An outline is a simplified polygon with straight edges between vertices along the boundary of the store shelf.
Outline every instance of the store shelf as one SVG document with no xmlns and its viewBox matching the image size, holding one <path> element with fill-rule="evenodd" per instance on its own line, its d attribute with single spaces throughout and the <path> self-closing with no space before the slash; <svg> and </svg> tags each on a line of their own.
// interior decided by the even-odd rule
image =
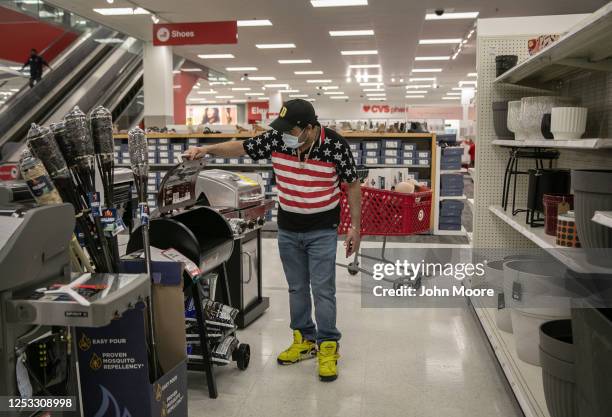
<svg viewBox="0 0 612 417">
<path fill-rule="evenodd" d="M 495 309 L 481 307 L 477 298 L 472 297 L 471 300 L 476 314 L 507 379 L 526 417 L 550 417 L 546 404 L 544 393 L 542 371 L 540 367 L 529 364 L 519 359 L 516 352 L 513 334 L 504 332 L 498 329 L 495 323 Z"/>
<path fill-rule="evenodd" d="M 509 147 L 532 147 L 562 149 L 582 149 L 586 150 L 593 149 L 612 149 L 612 139 L 606 138 L 587 138 L 589 139 L 566 140 L 494 140 L 490 143 L 494 145 Z"/>
<path fill-rule="evenodd" d="M 466 200 L 467 198 L 467 196 L 463 195 L 461 196 L 441 196 L 439 197 L 440 201 L 447 200 Z"/>
<path fill-rule="evenodd" d="M 561 79 L 578 70 L 595 70 L 612 71 L 612 64 L 609 59 L 612 55 L 612 6 L 612 2 L 603 7 L 575 26 L 557 41 L 495 79 L 494 83 L 501 84 L 516 84 L 528 86 L 537 86 Z"/>
<path fill-rule="evenodd" d="M 434 234 L 436 235 L 443 236 L 467 236 L 468 234 L 467 230 L 462 226 L 461 230 L 441 230 L 437 228 L 436 229 Z"/>
<path fill-rule="evenodd" d="M 458 170 L 442 170 L 441 169 L 440 174 L 444 174 L 461 173 L 466 173 L 469 171 L 465 168 L 462 168 Z"/>
<path fill-rule="evenodd" d="M 593 221 L 599 224 L 612 228 L 612 211 L 596 211 L 592 219 L 592 221 Z"/>
<path fill-rule="evenodd" d="M 239 133 L 226 133 L 208 134 L 198 133 L 190 134 L 168 133 L 147 133 L 147 138 L 150 139 L 226 139 L 240 138 L 241 139 L 253 137 L 266 132 L 247 132 Z M 406 139 L 430 139 L 436 134 L 428 133 L 387 133 L 365 132 L 348 132 L 341 135 L 347 139 L 358 139 L 362 138 L 373 139 L 395 138 Z M 113 138 L 119 140 L 128 138 L 127 134 L 115 134 Z"/>
<path fill-rule="evenodd" d="M 474 180 L 476 173 L 476 172 L 475 168 L 469 168 L 467 169 L 469 176 L 470 174 L 471 179 Z"/>
<path fill-rule="evenodd" d="M 579 273 L 595 273 L 608 274 L 612 273 L 612 269 L 596 266 L 587 261 L 585 251 L 582 249 L 561 247 L 556 244 L 555 237 L 547 235 L 543 227 L 533 228 L 525 224 L 525 215 L 512 216 L 499 206 L 490 206 L 489 210 L 514 229 L 541 248 L 546 249 L 553 249 L 546 251 L 570 269 Z"/>
</svg>

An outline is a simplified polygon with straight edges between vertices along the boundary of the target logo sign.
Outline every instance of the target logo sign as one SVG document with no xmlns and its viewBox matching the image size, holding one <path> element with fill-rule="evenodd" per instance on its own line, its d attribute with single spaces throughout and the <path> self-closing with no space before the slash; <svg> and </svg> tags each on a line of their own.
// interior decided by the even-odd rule
<svg viewBox="0 0 612 417">
<path fill-rule="evenodd" d="M 170 31 L 165 27 L 160 27 L 157 31 L 156 35 L 157 39 L 161 42 L 167 42 L 170 38 Z"/>
<path fill-rule="evenodd" d="M 418 215 L 418 219 L 419 221 L 423 221 L 425 216 L 425 213 L 423 209 L 420 209 Z"/>
</svg>

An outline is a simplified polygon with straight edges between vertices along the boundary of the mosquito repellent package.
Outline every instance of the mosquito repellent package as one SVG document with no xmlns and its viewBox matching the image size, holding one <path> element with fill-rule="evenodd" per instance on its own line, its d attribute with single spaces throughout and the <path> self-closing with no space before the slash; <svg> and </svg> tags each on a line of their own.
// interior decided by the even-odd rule
<svg viewBox="0 0 612 417">
<path fill-rule="evenodd" d="M 239 344 L 238 340 L 235 336 L 231 335 L 221 340 L 212 350 L 212 361 L 222 363 L 226 364 L 229 363 L 232 357 L 232 354 Z"/>
<path fill-rule="evenodd" d="M 239 310 L 218 302 L 207 300 L 204 306 L 203 306 L 206 323 L 215 326 L 227 328 L 233 328 L 235 325 L 235 319 L 239 312 Z"/>
</svg>

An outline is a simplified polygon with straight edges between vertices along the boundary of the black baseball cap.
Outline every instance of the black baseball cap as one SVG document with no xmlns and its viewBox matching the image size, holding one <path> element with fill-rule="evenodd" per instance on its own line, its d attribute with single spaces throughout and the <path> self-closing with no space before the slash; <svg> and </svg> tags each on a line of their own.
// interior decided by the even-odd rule
<svg viewBox="0 0 612 417">
<path fill-rule="evenodd" d="M 293 99 L 284 103 L 279 112 L 279 117 L 270 123 L 270 125 L 275 131 L 285 132 L 289 131 L 296 126 L 305 127 L 309 124 L 314 125 L 317 123 L 317 117 L 314 108 L 310 102 L 302 99 Z"/>
</svg>

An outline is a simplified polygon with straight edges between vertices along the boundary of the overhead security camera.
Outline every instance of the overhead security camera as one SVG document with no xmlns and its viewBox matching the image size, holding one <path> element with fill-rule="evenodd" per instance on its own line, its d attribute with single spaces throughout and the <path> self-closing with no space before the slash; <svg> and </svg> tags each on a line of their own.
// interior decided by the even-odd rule
<svg viewBox="0 0 612 417">
<path fill-rule="evenodd" d="M 445 10 L 443 9 L 437 9 L 436 8 L 435 13 L 438 16 L 442 16 L 445 12 Z"/>
</svg>

